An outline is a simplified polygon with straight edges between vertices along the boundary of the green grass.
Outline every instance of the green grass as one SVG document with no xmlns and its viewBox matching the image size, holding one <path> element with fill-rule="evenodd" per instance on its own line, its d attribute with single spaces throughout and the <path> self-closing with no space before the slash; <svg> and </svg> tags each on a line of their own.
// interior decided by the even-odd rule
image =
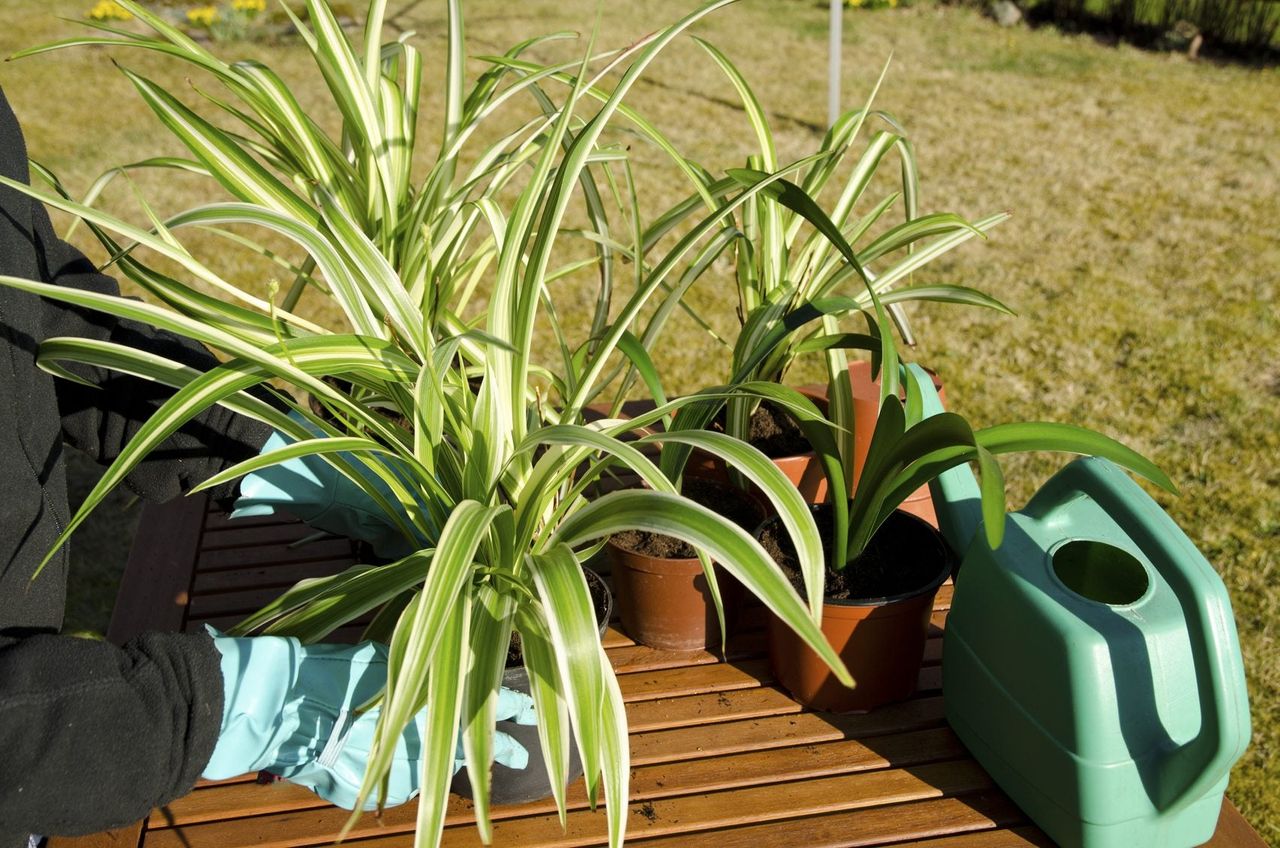
<svg viewBox="0 0 1280 848">
<path fill-rule="evenodd" d="M 844 89 L 849 106 L 861 100 L 890 52 L 895 58 L 879 104 L 903 118 L 920 155 L 924 207 L 978 215 L 1006 208 L 1015 214 L 987 243 L 965 246 L 920 279 L 979 286 L 1011 304 L 1020 315 L 1006 319 L 943 307 L 913 310 L 921 345 L 912 357 L 935 367 L 947 382 L 951 405 L 983 424 L 1024 418 L 1076 422 L 1121 438 L 1159 462 L 1182 488 L 1178 499 L 1157 495 L 1223 576 L 1231 592 L 1246 660 L 1255 742 L 1235 771 L 1230 794 L 1266 839 L 1280 842 L 1280 793 L 1273 765 L 1280 759 L 1280 494 L 1280 363 L 1276 357 L 1280 195 L 1280 72 L 1198 63 L 1045 30 L 1001 30 L 969 10 L 921 4 L 911 9 L 847 15 Z M 31 152 L 80 190 L 106 165 L 174 150 L 103 51 L 86 50 L 0 66 L 0 80 L 26 128 Z M 770 113 L 785 157 L 813 149 L 825 111 L 825 10 L 807 0 L 745 0 L 699 29 L 744 69 Z M 740 166 L 752 137 L 730 88 L 698 49 L 685 40 L 661 58 L 631 99 L 694 157 L 713 169 Z M 590 27 L 596 5 L 588 0 L 538 0 L 517 4 L 480 0 L 467 3 L 472 52 L 495 51 L 536 32 Z M 11 0 L 0 36 L 0 53 L 67 34 L 72 29 L 53 15 L 78 16 L 90 5 L 63 0 Z M 683 323 L 661 351 L 672 391 L 688 390 L 720 377 L 705 365 L 724 353 L 690 323 Z M 691 0 L 654 0 L 610 5 L 599 43 L 624 45 L 692 6 Z M 438 4 L 423 3 L 403 19 L 427 54 L 427 123 L 436 127 L 443 28 Z M 631 150 L 654 209 L 676 197 L 680 186 L 658 153 L 634 143 Z M 1025 499 L 1062 461 L 1039 457 L 1009 462 L 1007 469 L 1015 504 Z M 290 46 L 246 46 L 297 81 L 309 73 L 298 51 Z M 694 300 L 724 330 L 733 324 L 725 287 L 696 290 Z M 181 85 L 181 76 L 163 60 L 118 52 L 117 59 L 170 85 Z M 193 201 L 191 183 L 169 179 L 144 183 L 162 207 Z M 812 366 L 793 375 L 800 382 L 819 373 Z"/>
</svg>

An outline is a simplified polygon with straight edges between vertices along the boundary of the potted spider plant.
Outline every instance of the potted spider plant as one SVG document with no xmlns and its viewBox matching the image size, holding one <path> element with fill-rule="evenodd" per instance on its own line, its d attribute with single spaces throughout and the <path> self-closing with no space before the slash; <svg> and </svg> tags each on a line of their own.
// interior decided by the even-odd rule
<svg viewBox="0 0 1280 848">
<path fill-rule="evenodd" d="M 490 839 L 490 768 L 496 702 L 512 634 L 519 633 L 549 785 L 563 819 L 571 747 L 577 750 L 591 800 L 606 792 L 610 845 L 624 841 L 630 768 L 626 718 L 617 682 L 603 649 L 583 564 L 611 534 L 635 528 L 672 535 L 699 548 L 803 638 L 847 683 L 853 681 L 818 629 L 819 606 L 802 602 L 762 547 L 746 531 L 687 498 L 627 436 L 670 416 L 689 400 L 670 401 L 633 420 L 586 417 L 621 362 L 653 374 L 652 362 L 631 331 L 646 305 L 698 243 L 759 192 L 774 190 L 779 177 L 768 175 L 716 204 L 652 266 L 642 269 L 624 303 L 601 306 L 588 339 L 576 345 L 556 316 L 554 282 L 567 273 L 554 251 L 575 198 L 600 229 L 607 227 L 591 174 L 620 161 L 624 152 L 599 145 L 600 136 L 636 80 L 666 44 L 727 0 L 710 3 L 623 50 L 583 58 L 568 96 L 557 104 L 537 87 L 537 74 L 492 77 L 492 105 L 528 91 L 540 108 L 518 131 L 482 152 L 479 179 L 451 180 L 457 162 L 437 162 L 424 182 L 414 182 L 405 153 L 420 67 L 406 43 L 381 44 L 382 0 L 372 0 L 362 50 L 354 47 L 321 0 L 307 0 L 310 25 L 296 24 L 343 116 L 344 132 L 331 151 L 261 65 L 223 62 L 136 3 L 121 0 L 158 35 L 74 40 L 68 43 L 120 43 L 177 56 L 211 73 L 247 106 L 252 141 L 199 118 L 173 96 L 133 74 L 142 96 L 197 158 L 169 164 L 214 177 L 235 196 L 162 218 L 148 208 L 145 228 L 72 199 L 49 173 L 52 191 L 3 182 L 88 223 L 111 254 L 113 267 L 161 300 L 159 305 L 7 277 L 0 284 L 185 335 L 221 353 L 224 363 L 204 374 L 123 344 L 67 338 L 44 341 L 41 365 L 72 380 L 71 362 L 116 369 L 172 386 L 176 392 L 142 427 L 83 503 L 57 544 L 171 432 L 214 403 L 265 422 L 292 441 L 205 482 L 211 486 L 300 457 L 320 458 L 361 489 L 413 549 L 405 558 L 299 584 L 236 629 L 319 640 L 346 622 L 374 615 L 368 631 L 389 643 L 388 675 L 358 809 L 378 794 L 402 729 L 423 709 L 427 714 L 416 844 L 435 844 L 441 836 L 457 740 L 462 740 L 481 838 Z M 683 442 L 720 457 L 752 480 L 782 518 L 806 572 L 821 568 L 817 528 L 798 494 L 760 452 L 736 440 L 689 432 Z M 292 289 L 256 292 L 230 282 L 192 250 L 191 228 L 213 229 L 252 254 L 278 256 L 242 231 L 282 236 L 303 253 Z M 488 108 L 462 95 L 459 8 L 451 2 L 446 149 Z M 650 488 L 586 497 L 603 474 L 634 473 Z M 458 304 L 476 285 L 486 265 L 488 307 L 480 320 L 466 321 Z M 332 308 L 310 319 L 289 308 L 304 291 L 317 291 Z M 535 360 L 534 337 L 547 326 L 562 352 L 549 366 Z M 151 254 L 178 268 L 170 277 L 147 264 Z M 613 74 L 617 80 L 605 98 L 586 97 Z M 497 172 L 509 177 L 497 187 L 483 179 Z M 318 416 L 305 392 L 328 414 Z"/>
<path fill-rule="evenodd" d="M 698 43 L 724 73 L 739 96 L 759 147 L 744 170 L 732 170 L 720 180 L 690 168 L 695 193 L 659 216 L 645 233 L 645 247 L 657 244 L 693 212 L 760 179 L 763 173 L 796 175 L 798 194 L 815 201 L 833 193 L 826 219 L 856 251 L 856 270 L 811 219 L 808 208 L 789 205 L 774 192 L 758 192 L 699 252 L 647 326 L 642 339 L 655 339 L 668 319 L 687 290 L 726 254 L 733 262 L 739 327 L 735 338 L 721 341 L 731 352 L 728 384 L 771 382 L 781 385 L 800 356 L 822 353 L 828 375 L 826 391 L 800 390 L 834 423 L 844 458 L 855 456 L 854 441 L 859 432 L 867 440 L 875 414 L 855 415 L 846 349 L 878 350 L 875 323 L 870 334 L 841 332 L 840 320 L 870 310 L 876 297 L 906 342 L 913 342 L 902 304 L 925 300 L 980 306 L 1010 312 L 1000 301 L 974 289 L 952 285 L 898 285 L 929 262 L 1000 224 L 1009 217 L 1001 212 L 971 222 L 951 212 L 921 213 L 917 155 L 899 120 L 872 105 L 889 66 L 885 66 L 864 107 L 846 113 L 829 129 L 815 153 L 785 165 L 780 161 L 766 112 L 742 74 L 723 52 L 699 38 Z M 686 426 L 713 426 L 765 449 L 812 504 L 826 497 L 826 476 L 800 425 L 784 406 L 750 393 L 681 410 Z M 899 189 L 877 199 L 868 196 L 874 177 L 896 158 L 901 173 Z M 725 471 L 711 457 L 695 455 L 691 467 L 704 474 Z M 888 214 L 901 202 L 903 222 L 889 225 Z M 677 451 L 672 461 L 680 463 L 687 451 Z M 795 393 L 787 393 L 792 404 L 800 402 Z"/>
<path fill-rule="evenodd" d="M 814 508 L 828 557 L 821 581 L 824 600 L 822 630 L 852 672 L 857 685 L 850 687 L 817 669 L 808 650 L 770 622 L 770 659 L 777 678 L 799 701 L 813 708 L 838 712 L 863 711 L 908 697 L 914 693 L 936 591 L 952 570 L 954 556 L 938 530 L 919 517 L 898 509 L 911 493 L 954 466 L 975 461 L 981 472 L 981 506 L 988 544 L 993 550 L 1001 544 L 1005 509 L 1003 477 L 995 456 L 1005 452 L 1037 450 L 1063 451 L 1106 457 L 1172 492 L 1174 486 L 1156 466 L 1132 450 L 1103 435 L 1071 425 L 1040 422 L 999 425 L 974 431 L 962 417 L 949 411 L 926 417 L 922 413 L 924 397 L 937 398 L 932 381 L 918 365 L 907 367 L 905 407 L 894 386 L 882 391 L 881 406 L 858 486 L 850 500 L 844 500 L 843 475 L 829 475 L 833 501 Z M 784 567 L 797 587 L 813 590 L 775 524 L 766 522 L 758 537 Z M 896 383 L 889 372 L 883 373 L 882 384 Z M 820 450 L 835 451 L 830 443 Z"/>
<path fill-rule="evenodd" d="M 951 570 L 951 554 L 936 527 L 897 508 L 936 476 L 957 465 L 975 461 L 981 473 L 981 505 L 988 544 L 998 548 L 1003 533 L 1004 480 L 995 457 L 1001 453 L 1037 450 L 1065 451 L 1104 457 L 1172 491 L 1174 486 L 1156 465 L 1113 439 L 1076 426 L 1044 422 L 1008 424 L 975 431 L 962 416 L 947 411 L 926 417 L 924 398 L 938 399 L 932 378 L 918 365 L 908 366 L 904 383 L 887 308 L 857 254 L 837 226 L 801 187 L 776 177 L 765 189 L 779 204 L 805 218 L 862 281 L 871 308 L 862 310 L 871 333 L 853 343 L 873 350 L 873 377 L 879 377 L 879 410 L 856 490 L 849 492 L 853 452 L 842 449 L 840 429 L 831 425 L 811 402 L 774 383 L 743 384 L 760 397 L 790 398 L 790 409 L 814 447 L 829 485 L 828 504 L 814 507 L 826 554 L 824 568 L 810 571 L 789 551 L 778 522 L 766 522 L 756 534 L 787 570 L 792 583 L 813 608 L 821 604 L 823 633 L 858 681 L 852 687 L 816 668 L 808 651 L 775 622 L 770 621 L 770 658 L 777 678 L 800 702 L 817 709 L 860 712 L 908 696 L 914 691 L 934 595 Z M 700 425 L 693 417 L 677 416 L 665 437 L 674 442 L 688 428 Z M 745 184 L 761 185 L 758 172 L 738 173 Z M 674 452 L 663 451 L 664 464 Z"/>
</svg>

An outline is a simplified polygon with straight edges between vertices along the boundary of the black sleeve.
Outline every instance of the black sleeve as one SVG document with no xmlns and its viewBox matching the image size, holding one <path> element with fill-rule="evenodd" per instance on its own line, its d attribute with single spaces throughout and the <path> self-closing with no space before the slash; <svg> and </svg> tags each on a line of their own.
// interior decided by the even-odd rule
<svg viewBox="0 0 1280 848">
<path fill-rule="evenodd" d="M 121 648 L 104 642 L 61 636 L 39 636 L 0 642 L 0 773 L 0 843 L 28 834 L 77 835 L 131 823 L 190 790 L 212 754 L 220 727 L 223 697 L 219 653 L 206 635 L 144 634 Z"/>
<path fill-rule="evenodd" d="M 168 500 L 232 464 L 255 455 L 270 434 L 270 427 L 216 405 L 197 416 L 146 458 L 127 481 L 138 494 L 157 501 Z M 168 387 L 108 370 L 81 366 L 71 369 L 93 382 L 89 387 L 67 380 L 56 381 L 64 440 L 89 454 L 102 464 L 109 464 L 171 392 Z M 67 336 L 106 340 L 155 353 L 205 372 L 218 362 L 205 347 L 180 337 L 103 313 L 44 300 L 44 337 Z M 33 231 L 45 281 L 100 293 L 119 294 L 115 280 L 98 272 L 78 250 L 54 236 L 47 213 L 40 204 L 33 204 Z M 216 499 L 232 494 L 234 482 L 213 493 Z"/>
</svg>

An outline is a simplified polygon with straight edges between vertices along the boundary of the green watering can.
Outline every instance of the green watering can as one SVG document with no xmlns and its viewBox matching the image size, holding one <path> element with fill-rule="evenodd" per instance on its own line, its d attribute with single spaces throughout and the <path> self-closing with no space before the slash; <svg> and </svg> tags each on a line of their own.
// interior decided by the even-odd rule
<svg viewBox="0 0 1280 848">
<path fill-rule="evenodd" d="M 1199 845 L 1213 837 L 1231 767 L 1250 742 L 1250 718 L 1238 637 L 1226 589 L 1214 570 L 1169 516 L 1116 465 L 1095 457 L 1072 461 L 1041 488 L 1022 511 L 1007 516 L 1002 546 L 990 551 L 981 530 L 980 491 L 967 465 L 948 471 L 930 484 L 941 530 L 955 551 L 964 553 L 944 637 L 943 682 L 947 718 L 957 735 L 998 784 L 1044 832 L 1065 848 L 1177 848 Z M 942 411 L 929 379 L 923 379 L 926 415 Z"/>
</svg>

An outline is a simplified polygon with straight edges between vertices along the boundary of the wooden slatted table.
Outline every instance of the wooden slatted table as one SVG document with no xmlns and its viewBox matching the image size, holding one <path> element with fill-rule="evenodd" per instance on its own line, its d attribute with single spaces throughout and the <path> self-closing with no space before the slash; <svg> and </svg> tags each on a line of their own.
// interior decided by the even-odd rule
<svg viewBox="0 0 1280 848">
<path fill-rule="evenodd" d="M 628 842 L 646 848 L 771 848 L 775 846 L 918 846 L 922 848 L 1009 848 L 1052 845 L 994 785 L 945 724 L 941 691 L 941 637 L 952 593 L 948 584 L 939 595 L 916 697 L 862 716 L 837 716 L 805 711 L 772 681 L 759 625 L 732 639 L 727 659 L 706 652 L 670 653 L 638 646 L 613 626 L 604 638 L 628 706 L 633 766 Z M 196 630 L 206 623 L 225 628 L 303 577 L 336 573 L 355 561 L 351 544 L 330 538 L 298 544 L 311 532 L 299 523 L 267 518 L 230 522 L 199 497 L 146 508 L 108 636 L 119 643 L 145 630 Z M 52 840 L 52 848 L 298 848 L 330 844 L 348 815 L 289 782 L 262 785 L 248 777 L 206 783 L 134 826 L 85 838 Z M 596 846 L 606 844 L 605 813 L 589 811 L 581 780 L 570 790 L 567 829 L 562 831 L 551 802 L 494 808 L 494 846 Z M 345 843 L 356 848 L 404 848 L 412 845 L 415 803 L 362 819 Z M 1213 848 L 1267 848 L 1230 803 L 1224 804 Z M 479 846 L 469 802 L 453 797 L 443 841 L 444 846 Z M 335 637 L 355 640 L 361 628 L 349 627 Z"/>
</svg>

